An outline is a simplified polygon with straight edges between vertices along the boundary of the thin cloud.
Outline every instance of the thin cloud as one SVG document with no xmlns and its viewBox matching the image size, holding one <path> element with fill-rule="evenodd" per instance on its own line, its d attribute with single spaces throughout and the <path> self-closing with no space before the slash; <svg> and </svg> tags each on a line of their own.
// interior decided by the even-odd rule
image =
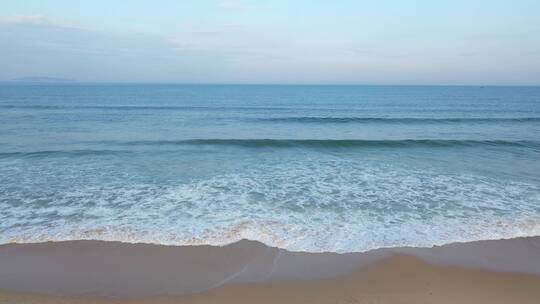
<svg viewBox="0 0 540 304">
<path fill-rule="evenodd" d="M 12 16 L 0 16 L 0 24 L 5 24 L 28 25 L 41 26 L 62 28 L 77 29 L 82 28 L 73 24 L 53 21 L 45 16 L 41 15 L 14 15 Z"/>
<path fill-rule="evenodd" d="M 0 16 L 0 23 L 19 24 L 25 24 L 44 25 L 48 25 L 53 23 L 47 18 L 41 15 L 16 15 L 14 16 Z"/>
</svg>

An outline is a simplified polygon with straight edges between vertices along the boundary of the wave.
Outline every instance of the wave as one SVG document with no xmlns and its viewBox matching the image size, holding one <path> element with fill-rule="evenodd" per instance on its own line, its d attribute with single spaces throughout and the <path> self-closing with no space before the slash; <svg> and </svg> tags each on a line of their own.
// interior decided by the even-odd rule
<svg viewBox="0 0 540 304">
<path fill-rule="evenodd" d="M 441 139 L 437 140 L 425 139 L 387 140 L 379 140 L 329 139 L 320 140 L 316 139 L 189 139 L 185 140 L 168 140 L 146 141 L 138 141 L 126 142 L 123 144 L 132 145 L 184 145 L 201 146 L 205 145 L 222 146 L 234 146 L 256 148 L 262 148 L 267 147 L 276 148 L 299 147 L 325 148 L 368 147 L 392 147 L 396 148 L 417 147 L 449 147 L 472 146 L 498 146 L 517 147 L 540 148 L 540 142 L 536 141 L 517 141 L 495 140 L 445 140 Z"/>
<path fill-rule="evenodd" d="M 163 140 L 129 141 L 125 142 L 119 141 L 110 141 L 88 142 L 86 143 L 104 144 L 118 146 L 202 146 L 225 146 L 245 148 L 301 148 L 324 149 L 355 148 L 420 148 L 418 147 L 435 148 L 470 147 L 514 147 L 540 150 L 540 141 L 534 141 L 474 140 L 431 140 L 427 139 L 417 140 L 410 139 L 402 140 L 343 140 L 331 139 L 327 140 L 305 139 L 189 139 L 185 140 Z M 90 156 L 126 154 L 135 152 L 132 150 L 117 150 L 109 149 L 105 150 L 89 149 L 79 149 L 75 150 L 53 150 L 0 152 L 0 158 L 20 158 L 45 157 Z"/>
<path fill-rule="evenodd" d="M 527 117 L 430 117 L 423 118 L 421 117 L 364 117 L 352 116 L 348 117 L 324 116 L 292 116 L 290 117 L 280 117 L 246 118 L 238 117 L 238 121 L 245 120 L 259 122 L 282 123 L 404 123 L 423 123 L 427 124 L 444 123 L 499 123 L 503 122 L 514 123 L 523 123 L 540 122 L 540 117 L 533 116 Z M 99 110 L 132 111 L 148 110 L 157 111 L 184 111 L 195 110 L 218 111 L 277 111 L 308 110 L 331 111 L 337 109 L 327 108 L 309 108 L 293 106 L 214 106 L 188 105 L 88 105 L 50 105 L 28 104 L 0 104 L 0 109 L 58 110 Z"/>
<path fill-rule="evenodd" d="M 370 117 L 323 117 L 307 116 L 305 117 L 286 117 L 264 118 L 258 119 L 259 121 L 270 122 L 297 123 L 399 123 L 403 124 L 412 123 L 422 123 L 426 124 L 445 123 L 492 123 L 511 122 L 515 123 L 536 122 L 540 122 L 540 117 L 527 117 L 505 118 L 477 118 L 473 117 L 467 118 L 408 118 L 410 117 L 396 118 Z"/>
<path fill-rule="evenodd" d="M 286 110 L 297 109 L 299 108 L 289 107 L 247 106 L 206 106 L 184 105 L 176 105 L 178 106 L 170 105 L 155 106 L 139 105 L 117 105 L 113 106 L 103 105 L 31 105 L 33 104 L 25 105 L 19 105 L 6 104 L 0 105 L 0 109 L 21 109 L 44 110 L 66 110 L 83 109 L 106 110 L 173 110 L 214 110 L 218 111 L 231 110 Z"/>
<path fill-rule="evenodd" d="M 98 150 L 86 149 L 82 150 L 80 149 L 78 150 L 54 150 L 34 151 L 24 152 L 20 151 L 10 152 L 6 152 L 0 153 L 0 158 L 11 158 L 13 157 L 18 158 L 22 157 L 26 158 L 37 157 L 47 157 L 51 156 L 56 157 L 77 156 L 106 155 L 110 155 L 130 153 L 132 151 L 118 150 Z"/>
<path fill-rule="evenodd" d="M 180 245 L 199 244 L 220 245 L 246 238 L 260 241 L 270 245 L 291 250 L 349 252 L 393 246 L 432 246 L 450 242 L 521 236 L 540 235 L 540 185 L 536 181 L 518 182 L 507 178 L 477 175 L 467 172 L 461 174 L 443 169 L 413 168 L 406 164 L 392 163 L 370 159 L 354 160 L 318 155 L 314 157 L 259 158 L 225 172 L 218 168 L 216 174 L 183 177 L 183 172 L 174 172 L 178 178 L 169 177 L 148 179 L 144 168 L 140 168 L 134 159 L 129 164 L 89 161 L 17 162 L 4 164 L 0 186 L 0 243 L 57 240 L 93 239 Z M 163 165 L 173 164 L 179 159 L 168 159 Z M 191 164 L 197 169 L 198 163 Z"/>
<path fill-rule="evenodd" d="M 191 109 L 204 108 L 206 107 L 190 106 L 132 106 L 128 105 L 122 106 L 96 106 L 74 105 L 0 105 L 0 108 L 7 109 L 23 109 L 46 110 L 51 110 L 74 109 L 87 109 L 110 110 L 160 110 Z"/>
</svg>

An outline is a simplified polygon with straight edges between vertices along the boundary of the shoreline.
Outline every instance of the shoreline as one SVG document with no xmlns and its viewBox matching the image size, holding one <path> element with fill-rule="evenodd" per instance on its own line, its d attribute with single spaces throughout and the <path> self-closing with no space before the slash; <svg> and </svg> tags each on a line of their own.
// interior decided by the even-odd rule
<svg viewBox="0 0 540 304">
<path fill-rule="evenodd" d="M 170 246 L 98 241 L 75 241 L 0 245 L 0 302 L 11 303 L 23 302 L 50 303 L 66 300 L 70 303 L 114 303 L 118 301 L 138 302 L 143 301 L 195 301 L 240 301 L 229 293 L 251 295 L 256 289 L 263 293 L 273 290 L 276 296 L 290 292 L 308 297 L 319 289 L 326 290 L 324 297 L 343 292 L 344 286 L 351 286 L 349 292 L 358 296 L 368 293 L 383 299 L 395 293 L 377 293 L 386 285 L 400 289 L 403 284 L 411 285 L 408 293 L 426 292 L 426 284 L 442 283 L 440 292 L 457 284 L 476 286 L 480 296 L 485 294 L 484 286 L 498 286 L 496 291 L 515 296 L 514 291 L 521 289 L 524 302 L 530 296 L 540 297 L 540 237 L 512 239 L 456 243 L 428 248 L 392 248 L 378 249 L 362 253 L 316 253 L 294 252 L 267 246 L 259 242 L 243 240 L 226 246 Z M 416 274 L 404 282 L 403 274 L 408 272 Z M 269 294 L 264 296 L 269 301 L 278 299 Z M 469 280 L 467 276 L 477 276 L 479 280 Z M 355 294 L 354 290 L 363 290 L 363 294 Z M 373 280 L 381 282 L 372 286 Z"/>
</svg>

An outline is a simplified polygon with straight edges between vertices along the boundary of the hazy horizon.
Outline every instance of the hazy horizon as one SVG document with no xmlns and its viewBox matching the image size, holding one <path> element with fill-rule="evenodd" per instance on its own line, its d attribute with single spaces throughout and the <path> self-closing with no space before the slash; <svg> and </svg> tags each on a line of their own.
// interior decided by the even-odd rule
<svg viewBox="0 0 540 304">
<path fill-rule="evenodd" d="M 211 0 L 183 3 L 172 1 L 113 3 L 102 1 L 78 3 L 62 0 L 44 1 L 4 2 L 0 16 L 0 82 L 29 77 L 45 77 L 73 79 L 80 82 L 109 83 L 218 84 L 360 85 L 467 85 L 490 86 L 540 86 L 540 20 L 536 15 L 540 8 L 540 2 L 528 0 L 515 1 L 511 5 L 506 1 L 453 1 L 449 3 L 432 3 L 428 1 L 411 1 L 405 5 L 399 1 L 368 2 L 342 1 L 337 4 L 303 1 L 229 1 Z"/>
<path fill-rule="evenodd" d="M 0 80 L 0 84 L 27 85 L 159 85 L 196 86 L 349 86 L 353 87 L 356 86 L 360 87 L 364 86 L 369 87 L 529 87 L 533 88 L 540 87 L 540 84 L 450 84 L 422 84 L 400 83 L 292 83 L 274 83 L 254 82 L 250 83 L 224 82 L 176 82 L 172 81 L 168 82 L 136 81 L 81 81 L 77 79 L 68 78 L 55 80 L 27 80 L 24 78 L 55 78 L 57 77 L 39 76 L 31 76 L 29 77 L 24 77 L 4 80 Z"/>
</svg>

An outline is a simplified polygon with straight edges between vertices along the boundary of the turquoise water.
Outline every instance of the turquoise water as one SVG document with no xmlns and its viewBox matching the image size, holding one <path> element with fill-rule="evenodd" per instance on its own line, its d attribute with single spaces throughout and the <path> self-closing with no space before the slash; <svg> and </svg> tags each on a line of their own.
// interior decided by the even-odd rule
<svg viewBox="0 0 540 304">
<path fill-rule="evenodd" d="M 4 84 L 0 86 L 0 243 L 84 239 L 95 239 L 180 245 L 191 244 L 226 244 L 246 237 L 291 250 L 349 252 L 396 246 L 429 246 L 452 242 L 540 235 L 540 88 L 527 87 L 282 86 L 128 85 L 71 84 L 67 85 L 26 85 Z"/>
</svg>

